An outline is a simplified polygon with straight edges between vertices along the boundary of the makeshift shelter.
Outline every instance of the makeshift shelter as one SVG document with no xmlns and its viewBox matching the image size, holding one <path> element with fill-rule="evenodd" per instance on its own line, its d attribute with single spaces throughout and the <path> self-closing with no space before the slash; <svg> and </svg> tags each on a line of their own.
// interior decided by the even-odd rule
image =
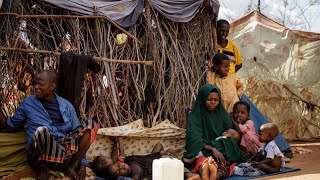
<svg viewBox="0 0 320 180">
<path fill-rule="evenodd" d="M 283 135 L 288 139 L 299 139 L 320 138 L 320 75 L 320 34 L 292 30 L 285 27 L 257 12 L 253 12 L 231 23 L 230 38 L 233 39 L 237 45 L 243 57 L 243 68 L 237 73 L 246 87 L 245 93 L 251 99 L 270 121 L 276 123 L 279 127 Z"/>
<path fill-rule="evenodd" d="M 41 69 L 45 68 L 58 69 L 59 53 L 67 51 L 95 56 L 102 69 L 99 73 L 88 72 L 85 78 L 80 108 L 80 114 L 82 119 L 96 118 L 102 127 L 116 126 L 125 124 L 142 117 L 148 127 L 155 126 L 157 121 L 168 119 L 180 127 L 185 127 L 185 109 L 192 105 L 204 74 L 202 66 L 207 58 L 213 55 L 214 43 L 214 20 L 218 12 L 219 4 L 217 0 L 206 1 L 202 0 L 189 0 L 182 3 L 159 0 L 150 2 L 141 0 L 109 1 L 96 0 L 86 1 L 67 1 L 33 0 L 29 1 L 15 0 L 6 0 L 3 4 L 0 16 L 0 49 L 2 65 L 1 69 L 2 75 L 0 79 L 2 86 L 3 103 L 11 114 L 25 96 L 32 93 L 32 76 Z M 115 63 L 101 62 L 104 58 Z M 153 66 L 149 67 L 150 61 L 154 62 Z M 143 65 L 134 65 L 138 63 Z"/>
<path fill-rule="evenodd" d="M 204 75 L 204 62 L 213 55 L 214 45 L 214 23 L 219 7 L 218 1 L 188 0 L 181 2 L 170 2 L 165 0 L 149 1 L 138 0 L 112 1 L 93 0 L 89 1 L 67 1 L 33 0 L 29 1 L 17 0 L 5 0 L 0 11 L 0 51 L 1 71 L 0 80 L 1 86 L 0 91 L 1 101 L 8 116 L 13 114 L 21 101 L 33 92 L 32 79 L 33 75 L 42 69 L 58 69 L 60 61 L 60 53 L 71 51 L 80 54 L 92 55 L 94 60 L 98 62 L 101 68 L 100 73 L 87 72 L 85 76 L 80 107 L 80 119 L 97 119 L 102 127 L 110 127 L 124 125 L 141 118 L 139 128 L 143 124 L 158 131 L 159 122 L 165 123 L 168 129 L 172 128 L 180 133 L 179 137 L 169 133 L 170 138 L 161 133 L 160 138 L 168 143 L 175 138 L 179 144 L 177 148 L 182 150 L 184 139 L 184 130 L 180 128 L 185 126 L 186 115 L 185 110 L 192 105 Z M 2 175 L 11 173 L 18 168 L 8 168 Z M 24 168 L 27 162 L 19 162 Z M 162 120 L 169 119 L 171 123 Z M 11 163 L 8 167 L 16 166 Z M 4 156 L 0 161 L 5 161 Z M 25 153 L 22 149 L 21 154 Z M 152 143 L 156 142 L 155 138 Z"/>
</svg>

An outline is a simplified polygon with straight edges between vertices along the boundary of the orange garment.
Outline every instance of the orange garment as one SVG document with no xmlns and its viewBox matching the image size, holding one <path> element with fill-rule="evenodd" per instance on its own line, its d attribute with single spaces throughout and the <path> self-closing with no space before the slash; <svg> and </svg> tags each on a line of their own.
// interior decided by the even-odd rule
<svg viewBox="0 0 320 180">
<path fill-rule="evenodd" d="M 221 53 L 225 54 L 233 61 L 230 63 L 229 74 L 234 74 L 236 73 L 235 68 L 236 65 L 241 65 L 242 63 L 242 58 L 238 49 L 234 42 L 230 40 L 228 40 L 227 46 L 222 48 L 218 43 L 218 52 Z"/>
<path fill-rule="evenodd" d="M 233 111 L 233 107 L 236 102 L 240 100 L 239 96 L 240 98 L 243 92 L 243 86 L 240 80 L 236 74 L 230 74 L 225 77 L 221 78 L 220 75 L 218 75 L 211 71 L 207 71 L 206 79 L 206 83 L 213 84 L 219 87 L 221 91 L 222 101 L 225 108 L 227 112 L 231 112 Z"/>
</svg>

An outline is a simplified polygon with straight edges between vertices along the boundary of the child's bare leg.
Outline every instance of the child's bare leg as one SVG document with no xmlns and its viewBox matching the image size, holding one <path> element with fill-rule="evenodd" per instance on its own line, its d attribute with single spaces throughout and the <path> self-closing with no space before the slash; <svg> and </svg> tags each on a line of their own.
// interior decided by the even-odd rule
<svg viewBox="0 0 320 180">
<path fill-rule="evenodd" d="M 255 167 L 267 173 L 273 173 L 281 171 L 280 170 L 280 168 L 272 167 L 266 164 L 260 164 L 256 166 Z"/>
<path fill-rule="evenodd" d="M 185 167 L 184 168 L 184 175 L 185 179 L 190 180 L 201 180 L 200 175 L 192 173 L 190 170 Z M 197 177 L 199 178 L 196 178 Z"/>
<path fill-rule="evenodd" d="M 152 153 L 161 152 L 164 148 L 162 144 L 160 142 L 156 144 L 152 150 L 151 154 Z"/>
<path fill-rule="evenodd" d="M 199 174 L 195 174 L 191 172 L 187 169 L 185 167 L 185 171 L 184 174 L 186 179 L 189 180 L 201 180 L 200 175 Z"/>
</svg>

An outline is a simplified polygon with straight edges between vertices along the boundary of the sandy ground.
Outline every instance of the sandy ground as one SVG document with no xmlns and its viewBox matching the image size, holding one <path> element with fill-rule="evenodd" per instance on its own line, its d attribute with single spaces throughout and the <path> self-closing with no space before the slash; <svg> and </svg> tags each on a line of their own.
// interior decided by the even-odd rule
<svg viewBox="0 0 320 180">
<path fill-rule="evenodd" d="M 292 159 L 288 162 L 286 164 L 287 167 L 292 167 L 302 169 L 299 171 L 297 171 L 278 175 L 269 177 L 261 178 L 257 178 L 260 180 L 268 180 L 272 179 L 281 180 L 289 180 L 287 179 L 294 180 L 320 180 L 320 143 L 305 143 L 301 144 L 293 143 L 291 144 L 294 151 L 294 149 L 299 149 L 301 153 L 300 155 L 299 152 L 294 152 L 294 155 Z M 312 153 L 307 151 L 312 150 Z"/>
<path fill-rule="evenodd" d="M 288 162 L 286 164 L 287 167 L 292 167 L 301 169 L 302 170 L 278 175 L 262 178 L 257 178 L 257 180 L 313 180 L 320 180 L 320 142 L 318 143 L 301 143 L 303 144 L 293 143 L 291 144 L 294 155 L 292 159 Z M 35 173 L 30 170 L 28 170 L 23 172 L 17 173 L 13 176 L 6 178 L 3 179 L 7 180 L 18 180 L 23 177 L 35 177 Z M 296 149 L 298 151 L 293 151 Z"/>
</svg>

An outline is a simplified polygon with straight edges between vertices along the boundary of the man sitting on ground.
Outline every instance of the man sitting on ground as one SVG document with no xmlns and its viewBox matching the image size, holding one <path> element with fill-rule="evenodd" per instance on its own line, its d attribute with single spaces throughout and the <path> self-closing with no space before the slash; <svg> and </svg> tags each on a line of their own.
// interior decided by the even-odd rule
<svg viewBox="0 0 320 180">
<path fill-rule="evenodd" d="M 94 139 L 98 129 L 98 125 L 92 120 L 85 121 L 81 125 L 77 116 L 74 108 L 70 102 L 54 93 L 57 81 L 57 76 L 55 72 L 51 70 L 44 70 L 36 76 L 34 88 L 36 94 L 25 98 L 16 111 L 13 117 L 6 117 L 0 110 L 0 128 L 5 129 L 9 128 L 18 129 L 22 129 L 26 124 L 27 138 L 27 158 L 28 162 L 33 169 L 39 173 L 37 179 L 41 180 L 45 180 L 49 179 L 49 170 L 53 170 L 64 171 L 65 174 L 72 179 L 84 179 L 85 175 L 85 166 L 86 160 L 84 156 Z"/>
</svg>

